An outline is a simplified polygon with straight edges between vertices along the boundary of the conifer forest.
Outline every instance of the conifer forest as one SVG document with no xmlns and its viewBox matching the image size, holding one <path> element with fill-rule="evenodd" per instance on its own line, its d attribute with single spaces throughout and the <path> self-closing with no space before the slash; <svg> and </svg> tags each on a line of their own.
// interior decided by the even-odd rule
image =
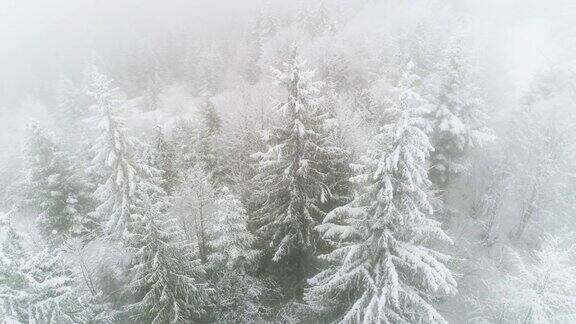
<svg viewBox="0 0 576 324">
<path fill-rule="evenodd" d="M 576 323 L 576 2 L 565 0 L 0 0 L 0 324 L 344 323 L 348 324 L 413 323 Z"/>
</svg>

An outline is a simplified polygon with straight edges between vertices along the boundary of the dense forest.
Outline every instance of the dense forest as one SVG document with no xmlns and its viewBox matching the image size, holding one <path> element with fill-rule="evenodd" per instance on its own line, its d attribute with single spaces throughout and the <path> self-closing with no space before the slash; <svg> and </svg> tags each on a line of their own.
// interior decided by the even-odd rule
<svg viewBox="0 0 576 324">
<path fill-rule="evenodd" d="M 20 52 L 6 47 L 13 60 L 0 66 L 5 72 L 0 88 L 0 323 L 576 323 L 576 130 L 576 8 L 562 1 L 516 8 L 511 0 L 486 8 L 477 1 L 324 0 L 316 1 L 225 1 L 189 3 L 119 1 L 119 10 L 105 1 L 84 1 L 53 9 L 59 28 L 45 28 L 55 41 L 38 41 L 44 33 L 31 27 L 28 33 L 40 35 L 21 50 L 36 52 L 16 60 Z M 14 4 L 3 13 L 8 20 L 45 14 L 41 9 Z M 538 21 L 546 21 L 543 33 L 538 33 Z"/>
</svg>

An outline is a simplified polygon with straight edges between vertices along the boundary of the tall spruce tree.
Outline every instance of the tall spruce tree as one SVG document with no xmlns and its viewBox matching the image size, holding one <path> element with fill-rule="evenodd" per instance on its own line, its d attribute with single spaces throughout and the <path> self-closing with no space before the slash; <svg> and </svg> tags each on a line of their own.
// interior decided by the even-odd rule
<svg viewBox="0 0 576 324">
<path fill-rule="evenodd" d="M 321 109 L 319 92 L 320 82 L 311 81 L 315 72 L 304 70 L 302 62 L 295 51 L 291 61 L 285 64 L 285 71 L 274 70 L 278 83 L 287 89 L 288 98 L 276 107 L 281 115 L 281 125 L 268 131 L 267 137 L 268 151 L 255 154 L 260 160 L 259 171 L 254 180 L 260 185 L 259 194 L 262 202 L 254 217 L 258 235 L 267 243 L 268 258 L 277 263 L 282 262 L 284 275 L 297 296 L 301 294 L 305 278 L 309 275 L 316 251 L 319 245 L 318 238 L 313 228 L 322 221 L 325 213 L 324 207 L 335 198 L 332 191 L 336 176 L 342 172 L 334 167 L 336 161 L 346 156 L 344 151 L 330 142 L 326 122 L 328 115 Z"/>
<path fill-rule="evenodd" d="M 427 159 L 431 146 L 423 129 L 422 109 L 424 102 L 414 88 L 414 84 L 419 78 L 413 74 L 414 65 L 411 61 L 407 66 L 395 91 L 390 109 L 393 119 L 392 123 L 383 125 L 373 138 L 372 147 L 365 157 L 358 174 L 354 179 L 358 185 L 359 191 L 354 200 L 347 205 L 337 208 L 327 215 L 323 224 L 317 227 L 324 237 L 335 245 L 335 250 L 321 257 L 329 264 L 327 268 L 308 281 L 313 285 L 305 295 L 309 304 L 341 323 L 383 323 L 446 322 L 431 303 L 431 299 L 439 293 L 453 293 L 456 289 L 456 283 L 445 263 L 448 257 L 430 247 L 428 243 L 430 239 L 450 240 L 440 227 L 438 222 L 430 218 L 432 207 L 429 200 L 427 169 Z"/>
<path fill-rule="evenodd" d="M 27 311 L 27 322 L 34 323 L 61 324 L 86 323 L 110 320 L 109 311 L 106 304 L 101 303 L 99 296 L 94 296 L 85 292 L 79 285 L 74 273 L 67 265 L 62 251 L 45 249 L 33 256 L 22 268 L 28 282 L 28 294 L 25 301 L 28 306 Z"/>
<path fill-rule="evenodd" d="M 209 304 L 209 298 L 208 289 L 203 281 L 204 274 L 198 261 L 192 258 L 189 245 L 182 241 L 183 236 L 179 232 L 174 218 L 166 213 L 169 206 L 166 196 L 155 188 L 141 186 L 139 195 L 142 199 L 141 207 L 137 208 L 132 216 L 136 220 L 130 224 L 131 229 L 127 240 L 128 244 L 135 252 L 130 271 L 133 277 L 127 288 L 134 292 L 137 302 L 127 306 L 126 311 L 130 318 L 142 323 L 174 323 L 191 322 L 200 319 L 204 314 Z"/>
<path fill-rule="evenodd" d="M 6 217 L 2 216 L 0 220 L 0 229 L 3 239 L 0 249 L 0 320 L 4 323 L 39 323 L 54 324 L 61 323 L 65 324 L 97 322 L 106 322 L 109 318 L 107 311 L 106 304 L 101 303 L 99 296 L 94 296 L 85 292 L 78 284 L 77 278 L 64 261 L 63 252 L 58 249 L 44 249 L 34 254 L 27 253 L 23 247 L 23 238 L 11 225 Z"/>
<path fill-rule="evenodd" d="M 210 270 L 216 293 L 216 317 L 219 321 L 240 323 L 261 321 L 268 311 L 263 302 L 263 298 L 269 289 L 263 282 L 252 274 L 257 261 L 258 253 L 253 247 L 257 239 L 248 230 L 248 217 L 241 201 L 225 186 L 221 191 L 221 195 L 215 202 L 215 213 L 209 231 L 211 253 L 208 258 Z"/>
<path fill-rule="evenodd" d="M 142 98 L 143 109 L 146 111 L 151 111 L 155 110 L 159 108 L 161 103 L 160 96 L 162 89 L 162 81 L 160 77 L 158 72 L 153 71 L 147 73 L 146 79 L 147 79 L 144 91 Z"/>
<path fill-rule="evenodd" d="M 230 180 L 229 171 L 223 160 L 223 155 L 218 144 L 220 136 L 222 132 L 222 122 L 220 117 L 209 94 L 205 92 L 200 112 L 202 119 L 201 127 L 199 131 L 196 150 L 196 160 L 202 167 L 208 176 L 212 184 L 216 187 L 221 187 L 226 185 L 230 185 Z"/>
<path fill-rule="evenodd" d="M 91 81 L 88 93 L 96 103 L 92 107 L 95 113 L 92 119 L 98 126 L 100 134 L 91 149 L 94 156 L 90 170 L 103 179 L 93 195 L 101 202 L 94 212 L 95 217 L 102 221 L 106 222 L 106 232 L 117 237 L 125 235 L 130 216 L 139 199 L 136 194 L 139 185 L 149 177 L 157 174 L 158 170 L 136 159 L 136 146 L 137 140 L 126 135 L 123 119 L 117 114 L 121 104 L 117 95 L 117 89 L 112 85 L 112 81 L 95 69 L 91 72 Z"/>
<path fill-rule="evenodd" d="M 215 211 L 213 219 L 214 225 L 209 228 L 210 235 L 213 239 L 209 243 L 213 251 L 209 257 L 211 262 L 219 264 L 224 267 L 232 269 L 237 268 L 244 268 L 249 264 L 254 262 L 258 252 L 253 249 L 256 239 L 248 230 L 248 218 L 247 213 L 240 200 L 225 186 L 221 191 L 221 195 L 215 202 Z"/>
<path fill-rule="evenodd" d="M 26 260 L 27 256 L 23 248 L 23 238 L 11 225 L 8 216 L 0 212 L 0 232 L 3 240 L 0 246 L 0 319 L 9 323 L 27 320 L 27 301 L 29 297 L 27 277 L 21 269 Z"/>
<path fill-rule="evenodd" d="M 181 173 L 193 167 L 196 162 L 196 155 L 195 151 L 198 133 L 191 120 L 183 118 L 180 118 L 175 121 L 171 136 L 177 156 L 176 163 L 177 168 Z"/>
<path fill-rule="evenodd" d="M 442 189 L 447 185 L 454 176 L 460 174 L 464 168 L 462 161 L 463 156 L 470 148 L 479 147 L 494 137 L 490 129 L 485 126 L 487 115 L 481 110 L 483 103 L 474 84 L 470 74 L 467 70 L 466 63 L 462 49 L 455 45 L 450 48 L 446 61 L 441 69 L 441 84 L 431 116 L 432 122 L 432 132 L 431 139 L 434 150 L 431 156 L 432 166 L 430 170 L 431 180 Z"/>
<path fill-rule="evenodd" d="M 160 126 L 156 126 L 152 147 L 152 151 L 148 160 L 149 165 L 161 171 L 162 173 L 162 181 L 161 185 L 167 195 L 171 195 L 178 185 L 179 180 L 179 176 L 177 168 L 176 153 L 173 143 L 165 137 L 163 130 Z"/>
<path fill-rule="evenodd" d="M 85 232 L 94 226 L 87 216 L 88 211 L 93 205 L 85 183 L 81 180 L 66 152 L 63 152 L 55 141 L 34 122 L 28 128 L 26 150 L 29 169 L 28 189 L 30 202 L 39 215 L 37 222 L 41 233 L 46 240 L 52 244 L 58 245 L 67 239 Z"/>
</svg>

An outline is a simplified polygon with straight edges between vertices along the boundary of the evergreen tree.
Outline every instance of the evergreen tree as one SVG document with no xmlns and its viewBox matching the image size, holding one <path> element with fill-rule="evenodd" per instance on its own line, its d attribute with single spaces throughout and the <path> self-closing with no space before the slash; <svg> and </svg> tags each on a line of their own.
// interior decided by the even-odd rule
<svg viewBox="0 0 576 324">
<path fill-rule="evenodd" d="M 260 169 L 254 180 L 260 185 L 258 193 L 262 200 L 259 209 L 255 212 L 254 221 L 258 228 L 257 233 L 266 242 L 272 261 L 285 263 L 284 271 L 288 277 L 287 282 L 293 281 L 296 285 L 291 285 L 296 291 L 296 295 L 301 294 L 303 279 L 307 276 L 319 244 L 317 236 L 313 229 L 323 218 L 326 210 L 322 209 L 336 198 L 332 191 L 337 177 L 342 171 L 334 168 L 334 162 L 346 155 L 344 151 L 331 143 L 329 139 L 330 132 L 326 128 L 327 115 L 320 107 L 319 87 L 322 83 L 311 81 L 315 72 L 303 70 L 303 64 L 295 54 L 292 61 L 286 64 L 286 72 L 274 70 L 279 84 L 285 87 L 288 93 L 286 101 L 278 105 L 278 109 L 282 115 L 281 125 L 270 130 L 267 135 L 268 151 L 255 154 L 260 160 Z"/>
<path fill-rule="evenodd" d="M 462 50 L 455 47 L 448 54 L 448 61 L 442 68 L 441 86 L 435 106 L 431 113 L 432 123 L 432 143 L 435 151 L 431 154 L 432 166 L 430 172 L 431 180 L 443 189 L 452 177 L 462 172 L 464 168 L 461 161 L 465 153 L 471 148 L 480 146 L 492 139 L 491 131 L 484 125 L 488 117 L 481 111 L 482 101 L 466 68 Z"/>
<path fill-rule="evenodd" d="M 26 150 L 29 167 L 29 177 L 28 181 L 30 202 L 39 215 L 37 220 L 39 229 L 46 240 L 52 244 L 59 244 L 68 238 L 86 232 L 87 228 L 94 227 L 94 223 L 86 217 L 88 210 L 93 206 L 85 184 L 79 177 L 66 153 L 61 150 L 53 139 L 49 136 L 36 124 L 31 124 L 28 129 L 27 145 Z"/>
<path fill-rule="evenodd" d="M 363 165 L 358 167 L 360 174 L 353 178 L 358 185 L 359 191 L 354 200 L 349 204 L 335 209 L 326 216 L 323 224 L 317 227 L 324 237 L 335 245 L 335 250 L 321 257 L 328 262 L 328 267 L 308 281 L 312 286 L 306 293 L 307 302 L 320 311 L 336 317 L 337 321 L 342 323 L 435 322 L 446 322 L 431 304 L 431 299 L 439 293 L 453 293 L 456 289 L 456 283 L 445 263 L 448 257 L 430 247 L 428 243 L 430 239 L 450 240 L 441 229 L 439 223 L 428 217 L 433 213 L 429 198 L 426 158 L 431 148 L 428 138 L 422 129 L 422 109 L 425 103 L 414 89 L 414 84 L 418 78 L 413 73 L 414 64 L 410 62 L 403 74 L 391 102 L 390 112 L 394 118 L 392 123 L 383 125 L 377 135 L 373 137 L 372 147 L 364 159 Z"/>
<path fill-rule="evenodd" d="M 314 12 L 313 27 L 313 35 L 322 35 L 329 32 L 334 32 L 334 26 L 330 20 L 330 16 L 326 4 L 326 0 L 320 0 L 318 6 Z"/>
<path fill-rule="evenodd" d="M 101 303 L 98 297 L 87 294 L 77 285 L 75 275 L 64 262 L 62 251 L 45 249 L 31 256 L 22 248 L 23 238 L 10 225 L 7 220 L 3 218 L 2 231 L 5 237 L 0 250 L 0 315 L 6 323 L 47 323 L 45 324 L 104 322 L 108 319 L 106 305 Z"/>
<path fill-rule="evenodd" d="M 324 0 L 318 1 L 318 6 L 314 8 L 309 8 L 309 4 L 304 1 L 301 2 L 296 13 L 295 21 L 298 28 L 308 33 L 309 37 L 315 37 L 324 35 L 325 33 L 334 31 L 334 27 L 331 22 L 326 4 Z"/>
<path fill-rule="evenodd" d="M 6 323 L 17 322 L 19 320 L 24 321 L 27 317 L 27 307 L 26 300 L 30 297 L 27 290 L 28 286 L 27 278 L 21 268 L 25 261 L 27 256 L 22 245 L 23 240 L 20 234 L 16 232 L 11 225 L 7 216 L 0 213 L 0 227 L 3 240 L 0 249 L 0 318 L 2 323 Z"/>
<path fill-rule="evenodd" d="M 262 70 L 260 64 L 260 59 L 262 55 L 263 47 L 267 41 L 271 39 L 276 33 L 278 29 L 277 22 L 270 12 L 269 3 L 265 3 L 259 10 L 254 23 L 247 36 L 247 61 L 244 67 L 244 78 L 252 85 L 256 84 L 261 78 Z"/>
<path fill-rule="evenodd" d="M 144 111 L 152 111 L 158 109 L 160 105 L 160 94 L 162 90 L 162 82 L 158 73 L 156 72 L 149 72 L 147 78 L 144 93 L 142 97 Z"/>
<path fill-rule="evenodd" d="M 215 201 L 216 209 L 212 223 L 209 230 L 211 254 L 209 255 L 210 267 L 216 292 L 216 307 L 215 311 L 217 319 L 222 322 L 247 323 L 262 320 L 268 310 L 263 306 L 262 299 L 267 289 L 266 285 L 250 273 L 250 267 L 257 262 L 258 250 L 253 249 L 256 239 L 247 229 L 248 217 L 242 203 L 232 194 L 228 188 L 224 187 L 221 192 L 221 197 Z"/>
<path fill-rule="evenodd" d="M 28 322 L 32 323 L 63 324 L 87 323 L 91 321 L 103 320 L 107 318 L 105 305 L 98 302 L 98 298 L 84 293 L 78 286 L 74 275 L 70 268 L 66 266 L 61 250 L 52 251 L 45 249 L 36 254 L 33 258 L 24 265 L 22 270 L 27 276 L 29 287 L 28 297 L 25 302 L 28 306 Z"/>
<path fill-rule="evenodd" d="M 225 185 L 230 185 L 231 180 L 229 174 L 229 169 L 225 164 L 223 158 L 223 153 L 219 146 L 219 137 L 222 132 L 221 120 L 210 98 L 209 94 L 204 94 L 203 103 L 201 107 L 202 124 L 199 133 L 196 150 L 196 162 L 200 164 L 208 176 L 212 184 L 216 187 L 221 187 Z"/>
<path fill-rule="evenodd" d="M 130 225 L 132 229 L 128 237 L 128 244 L 135 252 L 131 267 L 132 279 L 128 288 L 134 292 L 137 299 L 135 303 L 128 305 L 125 311 L 134 319 L 141 323 L 176 323 L 189 322 L 202 318 L 209 301 L 208 289 L 202 281 L 203 272 L 198 263 L 190 257 L 189 247 L 182 242 L 174 218 L 166 214 L 168 204 L 165 196 L 155 190 L 143 188 L 140 194 L 142 198 L 141 208 L 133 216 L 136 220 Z"/>
<path fill-rule="evenodd" d="M 242 268 L 254 262 L 258 252 L 252 248 L 255 242 L 255 237 L 249 232 L 247 227 L 248 217 L 246 211 L 241 202 L 226 186 L 221 191 L 221 197 L 215 201 L 215 212 L 213 218 L 214 225 L 209 230 L 212 239 L 209 244 L 214 252 L 210 254 L 209 258 L 211 262 L 220 264 L 227 269 Z"/>
<path fill-rule="evenodd" d="M 261 16 L 259 15 L 256 20 L 254 24 L 246 37 L 246 54 L 247 56 L 245 64 L 242 71 L 243 77 L 250 85 L 254 85 L 259 81 L 261 77 L 262 71 L 259 65 L 259 61 L 261 57 L 262 53 L 262 41 L 259 28 L 260 26 Z"/>
<path fill-rule="evenodd" d="M 221 51 L 217 48 L 216 44 L 207 44 L 204 48 L 201 56 L 198 61 L 199 81 L 199 87 L 198 89 L 200 94 L 207 92 L 215 95 L 222 87 L 224 83 L 226 73 L 225 68 L 224 59 L 221 55 Z"/>
<path fill-rule="evenodd" d="M 176 153 L 172 143 L 167 139 L 166 139 L 162 129 L 160 126 L 155 126 L 155 135 L 152 150 L 149 159 L 149 165 L 161 171 L 162 171 L 162 187 L 167 194 L 171 196 L 178 184 L 178 174 L 176 157 Z"/>
<path fill-rule="evenodd" d="M 203 123 L 204 131 L 208 136 L 213 136 L 221 134 L 221 119 L 217 112 L 213 103 L 211 97 L 210 93 L 203 93 L 203 102 L 201 106 L 201 111 L 200 111 Z"/>
<path fill-rule="evenodd" d="M 270 39 L 275 35 L 278 30 L 278 23 L 271 10 L 270 6 L 270 2 L 268 1 L 260 8 L 259 15 L 259 22 L 258 27 L 260 39 L 264 41 Z"/>
<path fill-rule="evenodd" d="M 198 135 L 198 133 L 190 119 L 178 118 L 175 123 L 172 133 L 172 141 L 174 144 L 177 155 L 176 164 L 177 164 L 177 168 L 180 172 L 184 172 L 194 166 L 196 161 L 196 154 L 195 152 Z"/>
<path fill-rule="evenodd" d="M 89 90 L 89 95 L 94 99 L 95 103 L 92 108 L 95 112 L 93 119 L 100 129 L 100 135 L 91 149 L 94 155 L 91 169 L 103 179 L 93 195 L 101 202 L 94 212 L 95 217 L 106 222 L 106 231 L 110 234 L 116 236 L 125 235 L 126 227 L 134 208 L 138 202 L 136 194 L 138 187 L 148 177 L 158 173 L 156 169 L 136 160 L 136 139 L 126 136 L 124 126 L 124 120 L 117 115 L 120 104 L 116 93 L 118 89 L 112 86 L 112 81 L 93 68 L 91 74 L 92 80 Z"/>
</svg>

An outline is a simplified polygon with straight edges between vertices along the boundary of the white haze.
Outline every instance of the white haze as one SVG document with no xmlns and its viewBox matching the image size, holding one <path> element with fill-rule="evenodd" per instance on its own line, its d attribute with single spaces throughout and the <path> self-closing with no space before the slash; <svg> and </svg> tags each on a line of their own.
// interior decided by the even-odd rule
<svg viewBox="0 0 576 324">
<path fill-rule="evenodd" d="M 256 0 L 233 1 L 229 0 L 173 0 L 169 1 L 139 0 L 57 0 L 53 1 L 33 0 L 2 0 L 0 4 L 0 68 L 3 77 L 0 86 L 0 106 L 2 114 L 1 146 L 9 150 L 13 145 L 9 142 L 16 139 L 11 135 L 38 112 L 25 111 L 21 104 L 29 94 L 38 97 L 50 96 L 55 82 L 61 74 L 77 73 L 96 57 L 119 55 L 122 49 L 138 42 L 164 38 L 171 34 L 178 33 L 208 37 L 231 37 L 247 26 L 250 16 L 264 2 Z M 517 0 L 454 1 L 452 10 L 465 13 L 479 46 L 480 55 L 496 62 L 497 82 L 508 81 L 506 94 L 519 95 L 534 74 L 555 64 L 572 50 L 574 45 L 574 27 L 571 23 L 576 17 L 576 6 L 567 0 L 543 1 L 534 0 L 522 1 Z M 391 13 L 385 8 L 396 1 L 335 0 L 330 1 L 335 8 L 356 8 L 367 2 L 376 8 L 354 22 L 361 29 L 363 24 L 378 25 L 394 19 L 404 20 L 402 11 Z M 270 1 L 274 10 L 293 10 L 300 1 Z M 417 0 L 412 6 L 403 6 L 405 10 L 420 10 Z"/>
</svg>

